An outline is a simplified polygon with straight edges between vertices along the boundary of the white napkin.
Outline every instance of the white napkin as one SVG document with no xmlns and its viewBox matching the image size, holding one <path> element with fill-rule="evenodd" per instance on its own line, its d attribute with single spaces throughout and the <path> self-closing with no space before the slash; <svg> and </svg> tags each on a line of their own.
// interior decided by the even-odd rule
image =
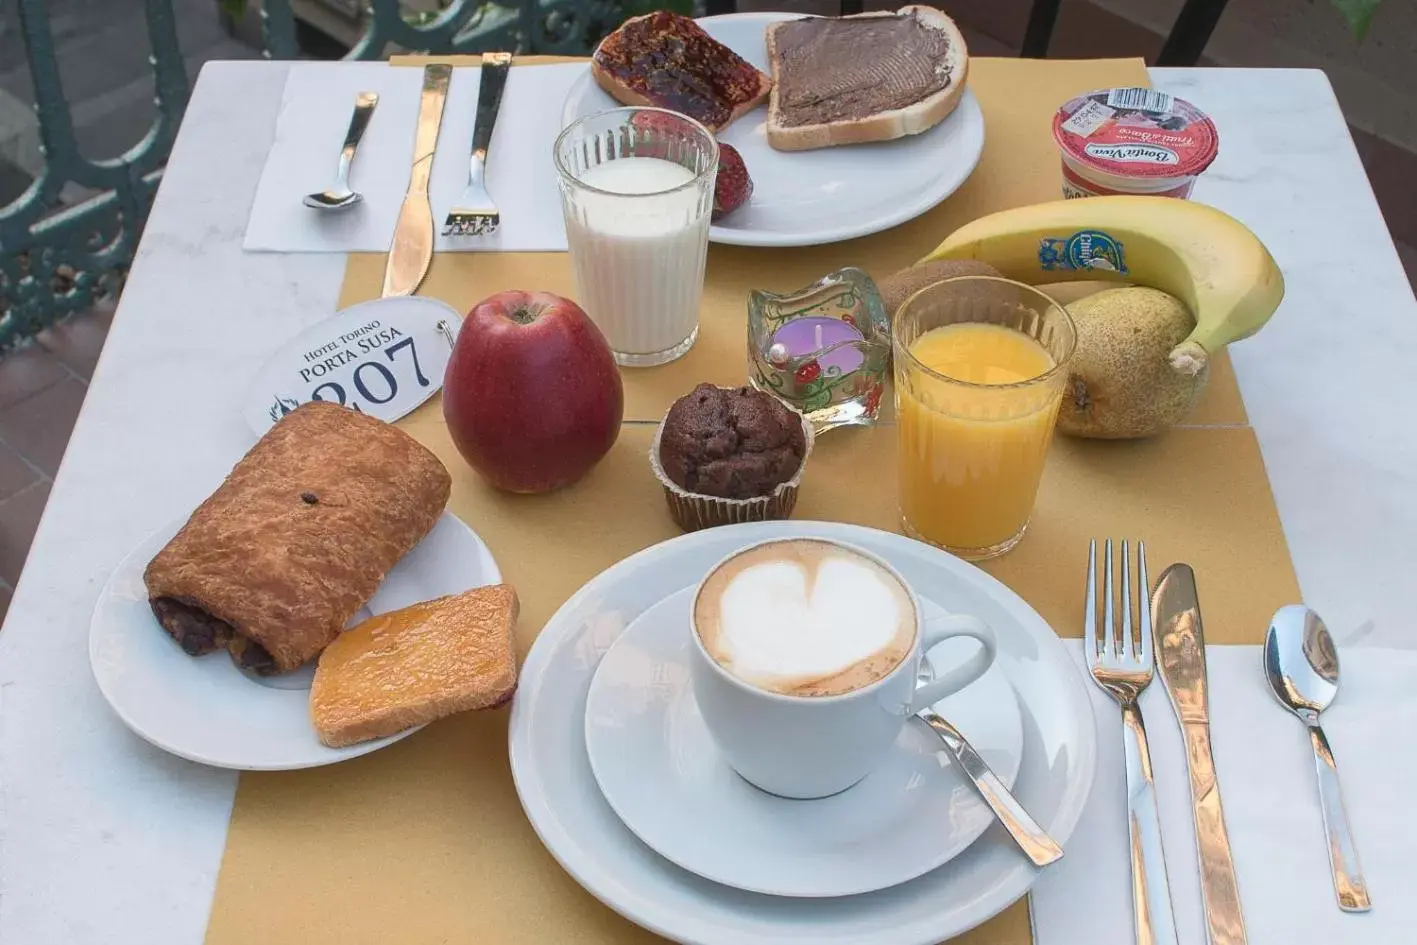
<svg viewBox="0 0 1417 945">
<path fill-rule="evenodd" d="M 1417 899 L 1410 892 L 1417 870 L 1412 781 L 1417 772 L 1417 651 L 1340 644 L 1341 695 L 1322 719 L 1337 760 L 1347 808 L 1374 908 L 1368 914 L 1344 914 L 1336 906 L 1328 865 L 1311 747 L 1302 724 L 1278 705 L 1264 683 L 1259 646 L 1212 646 L 1207 649 L 1214 755 L 1250 945 L 1407 945 L 1417 940 Z M 1114 703 L 1088 680 L 1098 725 L 1098 770 L 1092 796 L 1062 860 L 1044 873 L 1032 893 L 1035 945 L 1132 945 L 1133 939 L 1120 715 Z M 1167 868 L 1180 943 L 1200 945 L 1206 941 L 1184 751 L 1176 719 L 1158 675 L 1142 699 L 1158 796 Z M 1081 644 L 1071 644 L 1081 666 Z"/>
<path fill-rule="evenodd" d="M 259 181 L 243 244 L 246 251 L 305 252 L 387 252 L 409 178 L 423 72 L 421 68 L 371 63 L 301 63 L 290 66 L 273 143 Z M 429 186 L 437 234 L 436 251 L 564 251 L 566 247 L 557 177 L 550 152 L 561 127 L 561 110 L 573 83 L 587 72 L 583 63 L 514 67 L 510 72 L 488 157 L 487 186 L 502 215 L 498 233 L 483 237 L 442 237 L 442 221 L 466 187 L 481 67 L 455 68 L 446 102 Z M 343 211 L 318 211 L 302 206 L 303 195 L 329 187 L 358 92 L 375 91 L 381 96 L 351 171 L 351 185 L 365 200 Z"/>
</svg>

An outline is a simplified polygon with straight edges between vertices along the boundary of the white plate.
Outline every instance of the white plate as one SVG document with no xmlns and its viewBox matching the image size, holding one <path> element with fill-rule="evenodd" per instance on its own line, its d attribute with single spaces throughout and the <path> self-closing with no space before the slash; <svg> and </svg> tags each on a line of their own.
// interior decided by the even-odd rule
<svg viewBox="0 0 1417 945">
<path fill-rule="evenodd" d="M 673 940 L 708 945 L 776 945 L 792 941 L 814 945 L 932 945 L 979 925 L 1024 895 L 1039 874 L 997 825 L 949 863 L 908 883 L 859 896 L 810 900 L 763 895 L 730 888 L 683 870 L 654 853 L 619 820 L 598 789 L 585 751 L 584 718 L 588 687 L 600 658 L 637 617 L 666 596 L 695 584 L 714 563 L 741 547 L 769 538 L 812 535 L 852 542 L 885 557 L 916 588 L 955 611 L 971 613 L 988 622 L 998 637 L 1000 665 L 1017 692 L 1023 725 L 1023 759 L 1013 791 L 1053 838 L 1066 847 L 1092 784 L 1095 762 L 1095 724 L 1082 674 L 1050 627 L 1023 601 L 986 573 L 941 551 L 901 536 L 849 525 L 814 522 L 771 522 L 706 529 L 651 547 L 615 565 L 580 589 L 545 625 L 524 664 L 510 718 L 510 767 L 526 814 L 546 847 L 582 886 L 628 919 Z"/>
<path fill-rule="evenodd" d="M 223 651 L 190 658 L 160 626 L 151 610 L 142 577 L 146 565 L 185 523 L 184 519 L 172 522 L 149 537 L 119 564 L 102 590 L 90 626 L 90 661 L 98 686 L 116 713 L 135 733 L 164 750 L 202 764 L 244 770 L 282 770 L 321 766 L 369 753 L 410 735 L 415 728 L 386 738 L 337 749 L 321 745 L 310 720 L 308 691 L 314 665 L 289 674 L 262 679 L 242 672 Z M 500 580 L 500 573 L 485 543 L 461 521 L 446 511 L 431 531 L 391 572 L 356 620 Z"/>
<path fill-rule="evenodd" d="M 740 889 L 780 896 L 829 897 L 871 892 L 914 879 L 963 852 L 993 821 L 993 816 L 928 725 L 910 719 L 883 764 L 846 792 L 816 800 L 792 800 L 770 795 L 747 784 L 722 758 L 695 702 L 690 675 L 692 587 L 686 587 L 654 605 L 633 622 L 601 661 L 590 686 L 585 717 L 585 737 L 590 764 L 605 799 L 630 829 L 663 857 L 702 876 Z M 938 704 L 938 711 L 957 725 L 1007 786 L 1012 786 L 1021 761 L 1022 731 L 1017 702 L 1004 673 L 996 665 L 971 686 Z M 965 660 L 978 644 L 956 638 L 937 646 L 929 655 L 945 666 Z M 926 618 L 942 612 L 941 606 L 921 596 Z"/>
<path fill-rule="evenodd" d="M 883 231 L 923 214 L 956 191 L 975 169 L 983 149 L 985 132 L 983 114 L 973 93 L 967 88 L 954 112 L 930 131 L 892 141 L 795 152 L 776 151 L 766 139 L 766 104 L 739 118 L 718 135 L 741 153 L 755 188 L 750 201 L 710 228 L 711 242 L 753 246 L 803 246 L 836 242 Z M 800 16 L 786 13 L 747 13 L 699 19 L 705 31 L 763 71 L 768 71 L 764 32 L 768 24 Z M 588 72 L 571 87 L 563 111 L 561 125 L 620 105 L 598 86 Z"/>
</svg>

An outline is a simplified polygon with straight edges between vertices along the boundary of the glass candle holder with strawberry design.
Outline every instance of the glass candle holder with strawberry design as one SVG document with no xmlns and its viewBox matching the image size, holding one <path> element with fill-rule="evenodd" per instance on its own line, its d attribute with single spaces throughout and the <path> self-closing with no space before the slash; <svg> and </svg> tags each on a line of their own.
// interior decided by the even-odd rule
<svg viewBox="0 0 1417 945">
<path fill-rule="evenodd" d="M 860 269 L 846 268 L 830 273 L 812 285 L 783 295 L 756 289 L 749 294 L 748 341 L 748 372 L 750 382 L 806 416 L 817 434 L 837 426 L 873 424 L 877 418 L 890 360 L 890 327 L 876 284 Z"/>
</svg>

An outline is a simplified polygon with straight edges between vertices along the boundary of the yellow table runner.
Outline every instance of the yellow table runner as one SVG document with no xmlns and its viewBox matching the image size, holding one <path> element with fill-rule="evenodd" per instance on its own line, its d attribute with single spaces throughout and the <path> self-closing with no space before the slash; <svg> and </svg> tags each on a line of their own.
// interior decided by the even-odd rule
<svg viewBox="0 0 1417 945">
<path fill-rule="evenodd" d="M 379 753 L 331 767 L 290 773 L 246 773 L 241 778 L 208 929 L 208 945 L 468 942 L 491 945 L 616 945 L 660 940 L 623 920 L 578 887 L 542 847 L 518 806 L 507 765 L 505 711 L 455 716 Z M 954 227 L 986 212 L 1057 197 L 1060 177 L 1048 121 L 1060 101 L 1096 87 L 1149 84 L 1140 60 L 1078 62 L 974 59 L 969 79 L 986 117 L 987 143 L 979 169 L 958 193 L 924 217 L 883 234 L 825 247 L 770 251 L 711 247 L 700 338 L 691 354 L 669 367 L 625 371 L 626 423 L 612 451 L 586 479 L 563 492 L 534 498 L 492 492 L 464 465 L 448 439 L 437 400 L 403 421 L 403 427 L 439 454 L 455 476 L 451 508 L 486 540 L 524 602 L 518 637 L 523 654 L 554 610 L 584 582 L 630 553 L 677 534 L 645 462 L 654 420 L 698 380 L 742 384 L 745 374 L 744 296 L 749 287 L 790 290 L 848 263 L 881 276 L 920 257 Z M 1227 359 L 1219 358 L 1206 400 L 1186 427 L 1144 442 L 1056 441 L 1028 535 L 1013 553 L 984 567 L 1023 596 L 1063 636 L 1080 636 L 1086 543 L 1093 536 L 1145 538 L 1154 574 L 1176 559 L 1196 568 L 1212 643 L 1259 643 L 1273 609 L 1299 595 L 1261 457 Z M 895 430 L 881 427 L 832 431 L 820 440 L 805 477 L 796 518 L 841 520 L 895 531 Z M 502 288 L 541 289 L 574 295 L 564 254 L 445 254 L 437 256 L 423 291 L 461 309 Z M 968 945 L 1030 945 L 1028 909 L 1023 901 L 959 940 Z M 378 295 L 383 257 L 351 256 L 340 304 Z"/>
</svg>

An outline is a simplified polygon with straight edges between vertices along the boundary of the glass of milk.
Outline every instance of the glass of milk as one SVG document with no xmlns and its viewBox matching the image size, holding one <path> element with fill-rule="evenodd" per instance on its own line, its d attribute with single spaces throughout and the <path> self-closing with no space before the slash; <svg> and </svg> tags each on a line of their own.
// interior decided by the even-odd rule
<svg viewBox="0 0 1417 945">
<path fill-rule="evenodd" d="M 619 108 L 580 119 L 562 131 L 554 146 L 569 248 L 575 276 L 577 300 L 604 334 L 618 364 L 653 367 L 683 356 L 696 341 L 718 155 L 717 141 L 702 124 L 676 113 L 654 108 Z"/>
</svg>

